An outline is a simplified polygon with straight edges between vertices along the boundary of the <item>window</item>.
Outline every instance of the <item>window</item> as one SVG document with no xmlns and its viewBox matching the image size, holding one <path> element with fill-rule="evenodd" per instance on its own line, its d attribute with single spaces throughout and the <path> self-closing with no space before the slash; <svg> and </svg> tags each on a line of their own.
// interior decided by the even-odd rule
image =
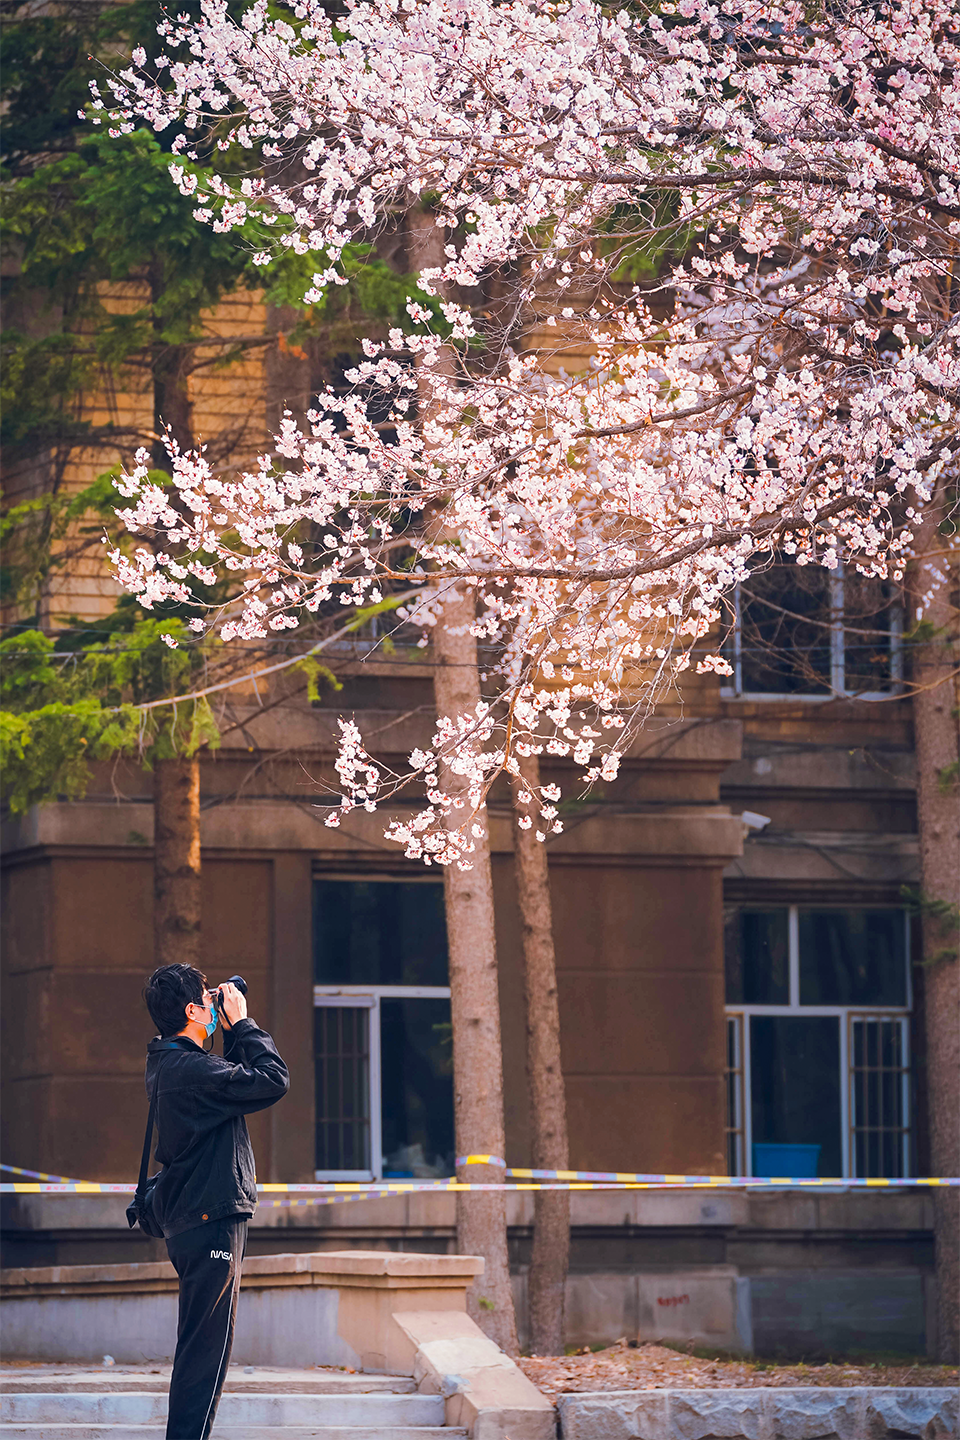
<svg viewBox="0 0 960 1440">
<path fill-rule="evenodd" d="M 853 567 L 829 571 L 816 565 L 800 566 L 786 555 L 753 573 L 748 581 L 737 586 L 728 603 L 724 652 L 735 673 L 722 693 L 731 696 L 800 696 L 808 698 L 889 693 L 902 679 L 900 636 L 903 623 L 895 586 L 859 575 Z"/>
<path fill-rule="evenodd" d="M 740 907 L 727 913 L 725 931 L 727 1026 L 727 1140 L 729 1173 L 755 1176 L 906 1177 L 911 1173 L 908 918 L 900 910 L 787 907 Z"/>
<path fill-rule="evenodd" d="M 325 410 L 325 401 L 331 395 L 341 402 L 349 398 L 361 402 L 368 420 L 385 446 L 396 446 L 398 415 L 408 423 L 416 421 L 418 392 L 413 357 L 400 354 L 393 355 L 393 384 L 381 383 L 381 379 L 353 375 L 369 361 L 361 350 L 333 352 L 316 342 L 308 342 L 312 361 L 313 400 L 339 436 L 351 435 L 353 465 L 371 467 L 371 483 L 376 489 L 379 466 L 376 456 L 371 460 L 369 447 L 359 445 L 348 415 L 337 409 Z M 326 645 L 327 652 L 338 655 L 378 652 L 382 658 L 391 654 L 391 646 L 418 646 L 423 632 L 422 625 L 411 625 L 400 620 L 392 608 L 370 615 L 347 636 Z M 320 522 L 300 527 L 297 541 L 318 560 L 326 553 L 325 541 L 332 533 Z M 394 550 L 391 557 L 395 571 L 404 567 L 414 551 Z M 338 527 L 348 521 L 345 509 L 333 518 Z M 386 600 L 390 597 L 391 583 L 385 581 L 380 587 Z M 345 618 L 340 610 L 336 625 L 355 617 L 356 611 Z M 420 512 L 418 508 L 407 517 L 412 522 Z M 327 615 L 337 615 L 336 606 Z"/>
<path fill-rule="evenodd" d="M 317 1178 L 355 1179 L 447 1176 L 454 1173 L 452 1046 L 443 888 L 441 880 L 318 878 L 314 884 L 314 985 Z"/>
</svg>

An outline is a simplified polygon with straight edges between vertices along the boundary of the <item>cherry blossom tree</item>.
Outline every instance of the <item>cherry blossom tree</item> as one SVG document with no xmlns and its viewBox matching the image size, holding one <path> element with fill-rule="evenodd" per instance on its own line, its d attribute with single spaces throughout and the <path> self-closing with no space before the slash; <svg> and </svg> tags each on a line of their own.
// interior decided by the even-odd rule
<svg viewBox="0 0 960 1440">
<path fill-rule="evenodd" d="M 958 224 L 958 37 L 950 7 L 916 0 L 812 20 L 798 5 L 730 13 L 700 2 L 613 14 L 586 0 L 551 8 L 457 0 L 372 0 L 331 21 L 317 0 L 292 6 L 290 24 L 255 3 L 238 24 L 213 0 L 197 21 L 163 21 L 167 54 L 115 82 L 114 129 L 145 115 L 158 129 L 180 123 L 174 179 L 198 200 L 197 216 L 223 230 L 259 219 L 278 244 L 323 254 L 312 297 L 342 280 L 337 261 L 346 243 L 372 234 L 413 196 L 436 195 L 436 225 L 447 233 L 444 264 L 422 271 L 420 285 L 441 293 L 445 330 L 411 301 L 420 333 L 392 336 L 356 369 L 357 395 L 321 395 L 305 431 L 287 417 L 271 455 L 242 477 L 216 475 L 201 454 L 174 458 L 177 504 L 150 482 L 145 462 L 128 477 L 129 525 L 165 532 L 170 553 L 115 557 L 123 580 L 147 605 L 224 566 L 250 574 L 241 609 L 211 618 L 225 638 L 259 636 L 327 603 L 374 604 L 395 584 L 422 575 L 425 593 L 408 617 L 429 626 L 445 586 L 464 581 L 475 596 L 477 634 L 501 644 L 499 703 L 439 720 L 434 747 L 410 758 L 429 803 L 391 833 L 413 857 L 470 863 L 471 819 L 451 830 L 436 776 L 439 756 L 455 753 L 476 809 L 512 753 L 549 726 L 548 753 L 573 755 L 589 780 L 613 774 L 629 725 L 622 704 L 625 674 L 646 671 L 636 718 L 716 621 L 718 600 L 758 553 L 778 547 L 805 562 L 899 572 L 913 514 L 952 455 L 958 372 L 957 323 L 948 300 Z M 410 778 L 384 773 L 345 722 L 339 764 L 345 807 L 375 805 Z M 521 338 L 538 317 L 594 350 L 588 371 L 550 379 Z M 198 136 L 206 134 L 275 165 L 272 173 L 198 180 Z M 486 332 L 468 302 L 492 271 L 509 265 L 518 276 L 499 340 Z M 610 286 L 632 256 L 673 246 L 679 257 L 652 285 Z M 394 397 L 389 431 L 372 421 L 363 396 L 378 386 Z M 551 797 L 541 796 L 540 833 L 558 825 Z"/>
<path fill-rule="evenodd" d="M 198 19 L 163 20 L 159 58 L 137 54 L 97 118 L 120 133 L 144 117 L 160 131 L 176 126 L 174 180 L 216 230 L 261 225 L 263 265 L 286 246 L 319 257 L 309 302 L 346 279 L 339 260 L 347 243 L 376 240 L 415 204 L 432 208 L 443 257 L 418 275 L 435 308 L 410 301 L 414 332 L 371 345 L 353 374 L 355 394 L 321 394 L 305 428 L 287 416 L 270 454 L 243 476 L 216 474 L 202 453 L 173 457 L 174 495 L 152 485 L 145 459 L 126 479 L 129 527 L 163 536 L 164 545 L 114 557 L 122 582 L 148 606 L 226 568 L 248 576 L 242 603 L 208 618 L 225 638 L 262 636 L 328 604 L 369 605 L 419 583 L 405 616 L 428 633 L 451 590 L 462 598 L 461 624 L 495 650 L 484 697 L 438 718 L 434 742 L 395 774 L 372 757 L 353 722 L 341 722 L 341 811 L 375 808 L 407 785 L 424 794 L 420 812 L 387 830 L 409 856 L 462 869 L 485 841 L 484 802 L 495 779 L 530 755 L 570 756 L 587 782 L 613 777 L 632 730 L 683 669 L 724 670 L 710 643 L 723 593 L 771 554 L 899 578 L 934 490 L 955 504 L 959 361 L 954 279 L 960 241 L 960 15 L 953 0 L 887 0 L 867 6 L 716 5 L 697 0 L 616 9 L 586 0 L 547 6 L 486 0 L 364 0 L 331 19 L 319 0 L 291 4 L 286 20 L 260 0 L 234 21 L 222 0 L 207 0 Z M 559 828 L 556 786 L 542 786 L 518 821 L 542 838 Z M 210 178 L 201 161 L 213 142 L 236 159 L 236 179 Z M 372 391 L 391 399 L 387 427 L 366 402 Z M 535 335 L 557 335 L 552 367 Z M 590 351 L 588 367 L 558 362 Z"/>
</svg>

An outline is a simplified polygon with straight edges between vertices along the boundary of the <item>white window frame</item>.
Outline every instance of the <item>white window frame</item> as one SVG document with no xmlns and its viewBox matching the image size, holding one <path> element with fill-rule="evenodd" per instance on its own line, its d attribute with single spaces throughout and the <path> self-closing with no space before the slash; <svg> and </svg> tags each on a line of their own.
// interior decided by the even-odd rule
<svg viewBox="0 0 960 1440">
<path fill-rule="evenodd" d="M 314 1007 L 367 1009 L 371 1012 L 368 1017 L 369 1066 L 367 1081 L 367 1090 L 370 1106 L 370 1132 L 369 1139 L 371 1162 L 380 1154 L 381 1124 L 379 1099 L 380 1093 L 380 1064 L 379 1019 L 377 1001 L 373 995 L 359 990 L 349 995 L 328 987 L 314 986 Z M 370 1169 L 345 1170 L 314 1170 L 315 1180 L 362 1181 L 380 1178 L 374 1164 Z"/>
<path fill-rule="evenodd" d="M 829 687 L 824 693 L 803 692 L 743 691 L 742 684 L 741 584 L 735 586 L 729 598 L 734 617 L 730 635 L 734 675 L 731 683 L 721 686 L 721 698 L 751 701 L 798 701 L 804 703 L 823 703 L 842 697 L 870 700 L 886 699 L 901 690 L 903 681 L 902 608 L 897 605 L 891 606 L 889 635 L 890 651 L 890 681 L 888 689 L 877 691 L 857 691 L 846 688 L 845 659 L 844 585 L 842 566 L 838 565 L 837 569 L 829 573 L 831 621 L 829 625 L 831 657 Z"/>
<path fill-rule="evenodd" d="M 314 984 L 313 989 L 313 1005 L 369 1009 L 369 1062 L 368 1091 L 370 1098 L 370 1137 L 371 1167 L 367 1170 L 314 1170 L 316 1181 L 358 1181 L 382 1179 L 382 1095 L 380 1001 L 385 998 L 451 999 L 450 986 L 414 986 L 334 985 Z M 422 884 L 442 885 L 442 880 L 423 874 L 371 873 L 314 869 L 313 881 Z"/>
<path fill-rule="evenodd" d="M 754 1016 L 837 1017 L 839 1029 L 840 1102 L 842 1178 L 856 1178 L 854 1131 L 854 1073 L 851 1062 L 851 1033 L 853 1019 L 899 1018 L 902 1024 L 904 1065 L 902 1082 L 905 1125 L 903 1140 L 904 1152 L 904 1177 L 910 1172 L 913 1127 L 910 1105 L 910 1021 L 913 1005 L 912 982 L 910 962 L 910 914 L 903 911 L 906 978 L 906 1003 L 900 1006 L 862 1005 L 800 1005 L 799 910 L 899 909 L 900 907 L 820 905 L 789 906 L 747 902 L 738 909 L 786 909 L 788 913 L 788 1003 L 784 1005 L 725 1004 L 726 1020 L 737 1019 L 739 1026 L 740 1064 L 733 1082 L 741 1090 L 734 1103 L 735 1113 L 739 1118 L 742 1152 L 742 1176 L 753 1176 L 751 1033 L 750 1019 Z"/>
<path fill-rule="evenodd" d="M 370 1142 L 371 1168 L 367 1170 L 314 1170 L 315 1180 L 358 1181 L 383 1179 L 382 1150 L 382 1083 L 381 1060 L 380 1005 L 383 998 L 428 999 L 450 999 L 450 987 L 437 987 L 314 985 L 313 990 L 313 1007 L 367 1008 L 369 1012 L 369 1059 L 368 1092 L 370 1099 Z"/>
</svg>

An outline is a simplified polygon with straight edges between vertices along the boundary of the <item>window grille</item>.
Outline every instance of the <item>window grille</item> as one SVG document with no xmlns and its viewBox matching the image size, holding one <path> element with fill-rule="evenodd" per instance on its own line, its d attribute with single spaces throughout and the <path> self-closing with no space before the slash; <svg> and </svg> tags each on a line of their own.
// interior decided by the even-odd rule
<svg viewBox="0 0 960 1440">
<path fill-rule="evenodd" d="M 852 1174 L 867 1178 L 908 1176 L 910 1168 L 908 1025 L 905 1018 L 896 1016 L 851 1014 L 849 1020 L 851 1147 Z"/>
<path fill-rule="evenodd" d="M 729 697 L 818 698 L 891 693 L 902 681 L 902 612 L 897 591 L 889 583 L 859 575 L 853 567 L 829 571 L 816 565 L 800 566 L 785 555 L 757 570 L 733 590 L 726 604 L 724 653 L 734 672 L 721 692 Z"/>
<path fill-rule="evenodd" d="M 744 1122 L 744 1074 L 743 1015 L 738 1013 L 728 1013 L 726 1027 L 727 1037 L 726 1088 L 726 1136 L 728 1175 L 744 1175 L 745 1145 Z"/>
<path fill-rule="evenodd" d="M 320 1005 L 314 1009 L 316 1096 L 316 1169 L 361 1178 L 371 1172 L 370 1058 L 370 1007 L 354 1000 L 350 1005 Z"/>
</svg>

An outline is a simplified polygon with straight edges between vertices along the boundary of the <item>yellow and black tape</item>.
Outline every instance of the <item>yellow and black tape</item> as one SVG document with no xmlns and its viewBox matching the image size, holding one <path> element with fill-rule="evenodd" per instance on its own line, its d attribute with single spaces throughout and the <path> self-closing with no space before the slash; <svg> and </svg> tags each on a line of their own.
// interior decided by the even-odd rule
<svg viewBox="0 0 960 1440">
<path fill-rule="evenodd" d="M 698 1189 L 815 1188 L 877 1189 L 960 1186 L 960 1178 L 923 1177 L 911 1178 L 890 1177 L 866 1178 L 688 1176 L 663 1173 L 570 1171 L 507 1167 L 501 1158 L 484 1155 L 469 1155 L 458 1159 L 458 1166 L 494 1166 L 504 1169 L 507 1179 L 491 1182 L 471 1182 L 454 1178 L 424 1179 L 411 1178 L 356 1181 L 325 1181 L 294 1183 L 265 1183 L 257 1186 L 262 1204 L 276 1206 L 315 1205 L 396 1195 L 459 1193 L 477 1191 L 521 1192 L 557 1189 L 572 1191 L 602 1191 Z M 32 1178 L 0 1183 L 1 1194 L 84 1195 L 135 1193 L 136 1186 L 132 1183 L 88 1182 L 0 1164 L 1 1171 Z"/>
</svg>

